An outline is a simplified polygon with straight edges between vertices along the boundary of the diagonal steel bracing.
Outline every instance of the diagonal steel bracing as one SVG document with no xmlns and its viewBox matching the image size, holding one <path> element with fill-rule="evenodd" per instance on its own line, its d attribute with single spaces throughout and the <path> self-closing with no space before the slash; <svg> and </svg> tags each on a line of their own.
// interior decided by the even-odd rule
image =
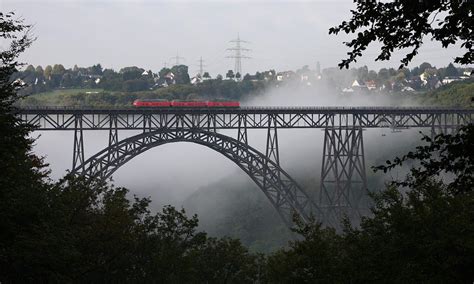
<svg viewBox="0 0 474 284">
<path fill-rule="evenodd" d="M 181 129 L 160 129 L 130 137 L 110 146 L 88 159 L 82 166 L 77 168 L 73 173 L 90 179 L 92 178 L 107 179 L 121 166 L 136 156 L 154 147 L 168 143 L 177 142 L 191 142 L 206 146 L 222 154 L 231 160 L 244 170 L 263 192 L 274 206 L 287 225 L 291 225 L 293 214 L 297 212 L 305 222 L 312 216 L 320 220 L 324 219 L 323 213 L 309 197 L 287 173 L 267 157 L 255 149 L 233 138 L 211 131 L 207 131 L 200 129 Z"/>
<path fill-rule="evenodd" d="M 26 122 L 38 126 L 37 130 L 74 130 L 73 171 L 91 174 L 91 170 L 86 171 L 83 167 L 89 166 L 98 171 L 106 166 L 120 166 L 127 155 L 138 152 L 157 141 L 190 141 L 190 131 L 194 132 L 207 133 L 205 145 L 212 148 L 221 145 L 218 151 L 223 151 L 232 145 L 236 146 L 232 152 L 234 162 L 248 163 L 246 171 L 262 189 L 280 213 L 285 211 L 286 220 L 297 204 L 310 204 L 304 194 L 285 195 L 286 188 L 294 188 L 292 181 L 285 181 L 281 171 L 278 142 L 278 129 L 297 128 L 321 128 L 325 130 L 324 149 L 318 204 L 327 212 L 326 219 L 333 223 L 343 215 L 357 216 L 363 213 L 367 184 L 366 180 L 362 128 L 389 128 L 395 131 L 412 127 L 431 128 L 433 136 L 441 132 L 447 133 L 474 121 L 474 109 L 454 108 L 348 107 L 243 107 L 235 109 L 146 109 L 134 108 L 112 109 L 86 109 L 54 108 L 20 109 L 17 114 Z M 84 161 L 83 130 L 109 130 L 109 146 L 103 160 L 99 160 L 93 166 Z M 247 129 L 261 129 L 267 131 L 266 151 L 260 160 L 247 158 L 252 149 L 248 144 Z M 118 135 L 119 130 L 143 130 L 142 142 L 131 143 L 122 147 Z M 237 129 L 238 148 L 230 138 L 222 139 L 217 132 L 220 129 Z M 294 196 L 301 202 L 288 201 L 289 196 Z M 315 214 L 322 217 L 318 208 Z M 306 212 L 300 208 L 298 212 Z"/>
<path fill-rule="evenodd" d="M 78 115 L 79 116 L 75 116 L 74 123 L 75 126 L 74 131 L 73 157 L 72 169 L 74 169 L 78 166 L 83 164 L 84 162 L 84 149 L 82 121 L 82 116 Z"/>
<path fill-rule="evenodd" d="M 319 199 L 319 206 L 326 210 L 328 218 L 339 220 L 345 215 L 354 220 L 365 214 L 368 207 L 364 202 L 367 195 L 367 185 L 363 141 L 363 129 L 360 127 L 329 127 L 324 130 L 323 158 L 321 172 Z"/>
<path fill-rule="evenodd" d="M 247 116 L 243 115 L 239 115 L 238 118 L 238 141 L 243 143 L 244 144 L 248 145 L 248 141 L 247 124 Z"/>
</svg>

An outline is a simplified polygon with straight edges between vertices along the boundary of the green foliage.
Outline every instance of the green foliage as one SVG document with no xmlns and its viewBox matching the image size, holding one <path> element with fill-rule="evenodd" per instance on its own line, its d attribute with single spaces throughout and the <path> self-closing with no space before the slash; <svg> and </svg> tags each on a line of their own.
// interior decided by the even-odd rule
<svg viewBox="0 0 474 284">
<path fill-rule="evenodd" d="M 355 283 L 375 283 L 471 283 L 474 279 L 474 221 L 472 217 L 474 210 L 473 171 L 474 157 L 471 150 L 474 146 L 474 126 L 470 125 L 462 128 L 456 135 L 439 135 L 434 140 L 424 137 L 428 145 L 418 147 L 415 151 L 377 168 L 381 170 L 388 171 L 409 161 L 417 162 L 419 166 L 414 167 L 404 181 L 395 181 L 379 194 L 374 195 L 373 216 L 363 218 L 359 228 L 353 228 L 346 220 L 344 232 L 337 234 L 332 229 L 323 229 L 319 223 L 298 224 L 296 231 L 302 236 L 304 240 L 293 242 L 288 250 L 282 250 L 269 257 L 267 276 L 271 282 L 288 283 L 300 282 Z"/>
<path fill-rule="evenodd" d="M 172 71 L 175 76 L 175 80 L 176 84 L 189 84 L 190 82 L 190 78 L 188 72 L 188 67 L 185 65 L 176 65 L 171 68 L 171 73 Z"/>
<path fill-rule="evenodd" d="M 0 227 L 0 283 L 42 282 L 46 283 L 105 282 L 161 282 L 166 283 L 221 282 L 239 283 L 259 281 L 258 257 L 248 253 L 239 241 L 228 239 L 212 239 L 197 231 L 198 221 L 197 216 L 187 217 L 183 209 L 179 211 L 170 206 L 164 207 L 161 213 L 152 214 L 149 209 L 150 199 L 128 199 L 128 189 L 114 187 L 101 182 L 74 177 L 69 175 L 57 183 L 52 183 L 48 178 L 48 172 L 42 160 L 31 153 L 33 140 L 27 138 L 32 128 L 22 123 L 15 115 L 12 105 L 17 99 L 15 90 L 18 86 L 10 81 L 18 65 L 16 58 L 31 42 L 27 34 L 28 26 L 12 19 L 13 14 L 0 14 L 0 37 L 10 40 L 10 48 L 0 53 L 2 64 L 0 68 L 0 143 Z"/>
<path fill-rule="evenodd" d="M 352 18 L 348 21 L 344 21 L 338 26 L 329 29 L 329 34 L 337 34 L 341 32 L 348 34 L 358 34 L 355 38 L 344 44 L 353 50 L 348 52 L 349 57 L 339 64 L 340 68 L 347 67 L 358 59 L 371 43 L 378 41 L 382 43 L 381 52 L 375 60 L 389 60 L 394 50 L 398 49 L 413 48 L 401 61 L 401 68 L 407 65 L 417 53 L 423 42 L 423 37 L 428 36 L 441 43 L 444 48 L 459 42 L 466 51 L 463 55 L 455 58 L 455 63 L 469 64 L 474 61 L 474 49 L 472 35 L 473 31 L 472 18 L 474 7 L 470 1 L 421 1 L 402 0 L 389 2 L 375 1 L 357 1 L 357 9 L 351 10 Z M 436 26 L 432 23 L 439 13 L 445 18 L 438 19 Z"/>
<path fill-rule="evenodd" d="M 235 76 L 234 72 L 232 71 L 234 70 L 228 70 L 226 74 L 226 78 L 233 79 Z"/>
<path fill-rule="evenodd" d="M 464 107 L 474 107 L 474 79 L 467 79 L 469 80 L 458 81 L 450 83 L 435 90 L 422 95 L 420 98 L 421 102 L 425 105 L 439 105 L 443 106 Z"/>
<path fill-rule="evenodd" d="M 386 160 L 386 166 L 379 166 L 374 168 L 377 170 L 382 170 L 386 172 L 396 167 L 400 166 L 405 162 L 412 160 L 418 161 L 420 165 L 411 169 L 409 174 L 404 181 L 395 181 L 393 184 L 397 186 L 417 188 L 421 186 L 437 176 L 444 174 L 453 174 L 453 180 L 447 183 L 447 189 L 453 193 L 474 192 L 474 152 L 465 150 L 474 148 L 474 125 L 462 127 L 456 135 L 438 135 L 432 140 L 429 136 L 424 136 L 422 140 L 428 142 L 428 145 L 418 146 L 414 152 L 410 152 L 402 157 L 397 158 L 393 161 Z"/>
<path fill-rule="evenodd" d="M 279 251 L 268 257 L 268 268 L 266 276 L 270 283 L 344 283 L 347 276 L 341 273 L 340 269 L 344 267 L 342 261 L 344 251 L 342 249 L 342 238 L 332 229 L 323 229 L 319 223 L 313 222 L 305 224 L 299 222 L 295 231 L 303 237 L 305 241 L 296 241 L 291 243 L 289 249 Z"/>
</svg>

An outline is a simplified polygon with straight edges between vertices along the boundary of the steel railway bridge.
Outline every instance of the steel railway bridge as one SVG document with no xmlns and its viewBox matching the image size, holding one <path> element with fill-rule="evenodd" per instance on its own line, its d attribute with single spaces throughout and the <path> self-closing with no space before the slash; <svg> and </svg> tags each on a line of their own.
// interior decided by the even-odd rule
<svg viewBox="0 0 474 284">
<path fill-rule="evenodd" d="M 138 155 L 154 147 L 168 143 L 179 142 L 191 142 L 206 146 L 224 155 L 240 167 L 260 188 L 288 225 L 292 223 L 292 214 L 297 213 L 305 222 L 312 216 L 331 225 L 335 225 L 343 214 L 354 216 L 361 215 L 366 208 L 367 183 L 363 141 L 363 129 L 374 128 L 390 128 L 394 130 L 415 127 L 430 129 L 432 134 L 451 131 L 472 122 L 474 117 L 474 109 L 447 108 L 389 107 L 244 107 L 236 109 L 171 109 L 122 108 L 118 109 L 39 108 L 19 109 L 18 114 L 24 121 L 37 126 L 39 131 L 74 131 L 72 173 L 90 178 L 107 179 L 121 166 Z M 312 199 L 280 165 L 280 159 L 278 141 L 278 129 L 319 128 L 324 130 L 323 154 L 321 171 L 319 195 Z M 109 132 L 108 146 L 88 159 L 84 158 L 84 132 L 90 130 L 101 130 Z M 247 133 L 249 129 L 260 129 L 266 132 L 266 148 L 264 153 L 257 150 L 249 144 Z M 230 129 L 236 131 L 234 138 L 217 132 L 221 129 Z M 119 139 L 125 130 L 139 130 L 138 134 Z"/>
</svg>

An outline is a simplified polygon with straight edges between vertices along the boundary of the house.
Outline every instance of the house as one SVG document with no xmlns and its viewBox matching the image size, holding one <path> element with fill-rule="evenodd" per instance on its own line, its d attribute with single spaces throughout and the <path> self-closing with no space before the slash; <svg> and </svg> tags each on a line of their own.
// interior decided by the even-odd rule
<svg viewBox="0 0 474 284">
<path fill-rule="evenodd" d="M 370 81 L 366 81 L 365 84 L 368 90 L 371 91 L 369 90 L 373 90 L 377 89 L 377 85 L 376 85 L 375 81 L 371 80 Z"/>
<path fill-rule="evenodd" d="M 403 92 L 413 92 L 415 91 L 412 87 L 408 86 L 404 86 L 401 90 Z"/>
<path fill-rule="evenodd" d="M 462 79 L 459 77 L 447 77 L 443 78 L 441 82 L 445 85 L 446 84 L 448 84 L 456 81 L 460 81 Z"/>
<path fill-rule="evenodd" d="M 285 71 L 283 72 L 278 72 L 276 76 L 277 81 L 286 81 L 291 79 L 295 77 L 295 72 L 291 71 Z"/>
<path fill-rule="evenodd" d="M 19 78 L 13 81 L 14 86 L 15 85 L 19 85 L 17 86 L 21 87 L 28 85 L 21 79 Z"/>
<path fill-rule="evenodd" d="M 264 73 L 263 71 L 263 76 L 265 81 L 268 81 L 274 79 L 274 75 L 276 75 L 271 71 L 265 71 Z"/>
<path fill-rule="evenodd" d="M 359 82 L 356 78 L 356 80 L 354 80 L 351 86 L 351 88 L 355 91 L 364 91 L 368 90 L 367 86 L 363 83 Z"/>
<path fill-rule="evenodd" d="M 193 77 L 190 82 L 192 83 L 190 84 L 197 85 L 199 83 L 203 82 L 203 80 L 199 74 L 198 75 Z"/>
<path fill-rule="evenodd" d="M 167 84 L 167 86 L 169 85 L 176 84 L 175 78 L 175 74 L 171 71 L 167 73 L 163 78 L 164 80 Z"/>
<path fill-rule="evenodd" d="M 463 76 L 470 77 L 474 76 L 474 70 L 467 70 L 469 71 L 464 71 L 463 74 Z"/>
</svg>

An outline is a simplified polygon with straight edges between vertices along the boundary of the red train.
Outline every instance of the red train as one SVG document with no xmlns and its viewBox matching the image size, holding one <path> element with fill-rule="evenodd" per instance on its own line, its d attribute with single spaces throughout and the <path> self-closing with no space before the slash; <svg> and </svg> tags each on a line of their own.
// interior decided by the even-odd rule
<svg viewBox="0 0 474 284">
<path fill-rule="evenodd" d="M 133 102 L 133 106 L 138 107 L 161 107 L 165 108 L 174 107 L 179 107 L 200 108 L 236 108 L 240 107 L 240 103 L 237 101 L 179 101 L 175 100 L 171 101 L 154 99 L 138 99 Z"/>
</svg>

